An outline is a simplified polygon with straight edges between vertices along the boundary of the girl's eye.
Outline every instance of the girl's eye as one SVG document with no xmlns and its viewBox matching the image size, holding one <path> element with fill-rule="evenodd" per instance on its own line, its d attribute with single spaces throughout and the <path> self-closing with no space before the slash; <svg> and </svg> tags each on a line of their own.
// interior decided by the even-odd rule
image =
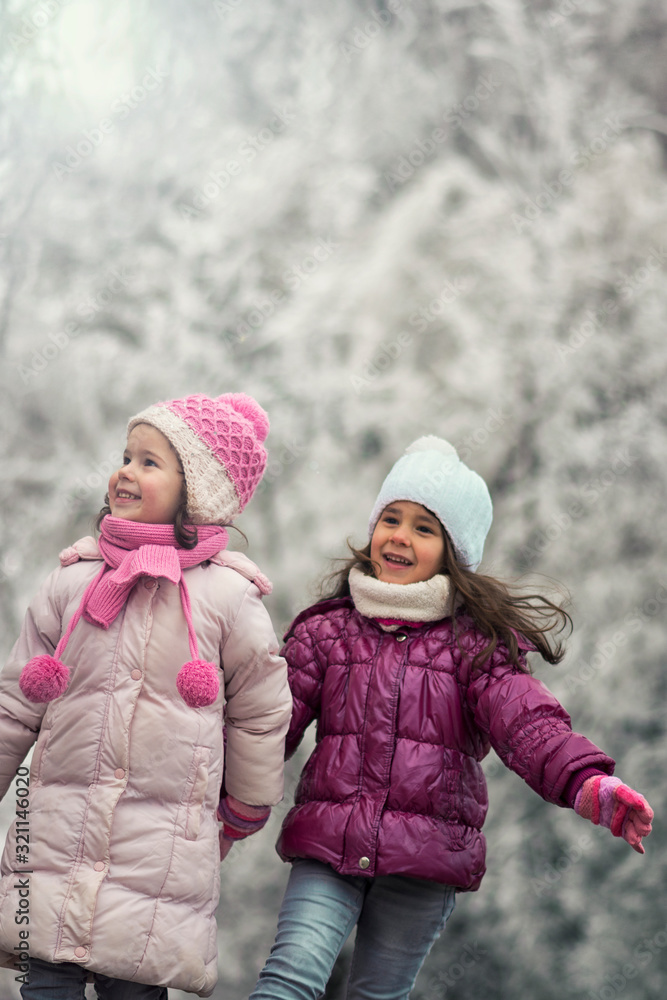
<svg viewBox="0 0 667 1000">
<path fill-rule="evenodd" d="M 421 525 L 418 530 L 424 533 L 431 534 L 433 534 L 433 529 L 425 525 Z"/>
<path fill-rule="evenodd" d="M 125 455 L 123 457 L 123 465 L 126 465 L 130 464 L 130 460 L 129 456 Z"/>
<path fill-rule="evenodd" d="M 147 458 L 145 461 L 145 465 L 153 466 L 157 466 L 157 464 L 154 460 Z"/>
</svg>

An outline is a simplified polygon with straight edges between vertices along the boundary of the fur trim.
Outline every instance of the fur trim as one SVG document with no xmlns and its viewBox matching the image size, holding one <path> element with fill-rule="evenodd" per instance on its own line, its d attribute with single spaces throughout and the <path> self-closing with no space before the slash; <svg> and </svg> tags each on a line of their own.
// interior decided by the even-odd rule
<svg viewBox="0 0 667 1000">
<path fill-rule="evenodd" d="M 450 613 L 451 584 L 448 576 L 438 574 L 428 580 L 407 584 L 386 583 L 364 573 L 354 566 L 349 572 L 349 582 L 351 595 L 357 610 L 365 617 L 376 619 L 396 619 L 401 621 L 418 623 L 440 620 Z"/>
</svg>

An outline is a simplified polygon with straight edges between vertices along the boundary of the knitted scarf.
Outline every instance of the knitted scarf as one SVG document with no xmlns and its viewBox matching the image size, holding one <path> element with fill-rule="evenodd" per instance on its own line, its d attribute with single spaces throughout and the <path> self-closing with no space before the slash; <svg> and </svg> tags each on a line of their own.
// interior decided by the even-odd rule
<svg viewBox="0 0 667 1000">
<path fill-rule="evenodd" d="M 228 540 L 226 529 L 218 526 L 197 526 L 198 542 L 193 549 L 184 549 L 176 542 L 173 525 L 146 524 L 106 515 L 101 524 L 98 545 L 104 561 L 101 569 L 86 588 L 79 604 L 56 648 L 53 657 L 45 654 L 33 658 L 23 669 L 19 682 L 24 695 L 33 702 L 48 702 L 63 694 L 69 684 L 69 669 L 61 659 L 73 631 L 82 616 L 93 625 L 107 630 L 123 608 L 134 585 L 143 576 L 161 577 L 178 586 L 187 626 L 192 659 L 180 669 L 177 679 L 177 687 L 185 701 L 193 707 L 213 704 L 220 688 L 216 665 L 199 660 L 197 640 L 192 619 L 190 599 L 182 570 L 211 558 L 226 547 Z"/>
<path fill-rule="evenodd" d="M 351 596 L 356 608 L 363 616 L 376 620 L 385 631 L 394 631 L 404 624 L 413 625 L 439 620 L 451 613 L 451 586 L 449 577 L 440 573 L 427 580 L 409 584 L 399 584 L 389 583 L 367 575 L 354 566 L 348 576 Z"/>
<path fill-rule="evenodd" d="M 175 585 L 182 581 L 182 569 L 197 565 L 227 547 L 228 535 L 225 528 L 216 526 L 197 526 L 198 542 L 193 549 L 184 549 L 176 542 L 173 525 L 145 524 L 107 515 L 101 522 L 98 545 L 105 562 L 104 569 L 83 610 L 84 619 L 107 630 L 123 607 L 132 588 L 139 578 L 144 575 L 165 578 Z M 184 581 L 181 590 L 188 594 Z"/>
</svg>

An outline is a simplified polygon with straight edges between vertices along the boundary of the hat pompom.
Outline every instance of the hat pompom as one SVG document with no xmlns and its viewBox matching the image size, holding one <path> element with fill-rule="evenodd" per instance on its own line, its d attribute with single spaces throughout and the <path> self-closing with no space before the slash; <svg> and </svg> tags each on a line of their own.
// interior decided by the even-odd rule
<svg viewBox="0 0 667 1000">
<path fill-rule="evenodd" d="M 436 451 L 444 455 L 452 455 L 458 459 L 458 454 L 455 447 L 445 440 L 433 435 L 421 436 L 405 449 L 405 454 L 411 454 L 417 452 L 432 451 Z"/>
<path fill-rule="evenodd" d="M 268 435 L 270 427 L 269 419 L 265 410 L 258 404 L 256 400 L 244 393 L 230 393 L 220 396 L 218 401 L 224 400 L 235 410 L 246 418 L 253 426 L 257 437 L 262 443 Z"/>
<path fill-rule="evenodd" d="M 61 696 L 67 688 L 69 681 L 69 668 L 59 660 L 47 654 L 43 654 L 31 659 L 22 670 L 19 680 L 19 685 L 24 695 L 29 701 L 37 703 L 50 702 Z"/>
<path fill-rule="evenodd" d="M 217 667 L 212 663 L 201 660 L 192 660 L 183 665 L 178 674 L 176 682 L 178 690 L 184 700 L 190 707 L 197 708 L 213 704 L 217 698 L 220 686 Z"/>
</svg>

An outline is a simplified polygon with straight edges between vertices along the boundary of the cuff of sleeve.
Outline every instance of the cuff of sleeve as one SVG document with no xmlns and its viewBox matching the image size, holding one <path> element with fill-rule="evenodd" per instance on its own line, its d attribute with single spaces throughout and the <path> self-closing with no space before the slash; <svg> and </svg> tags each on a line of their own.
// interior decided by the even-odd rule
<svg viewBox="0 0 667 1000">
<path fill-rule="evenodd" d="M 222 829 L 223 837 L 229 840 L 234 841 L 240 840 L 250 835 L 253 831 L 241 831 L 224 823 Z"/>
<path fill-rule="evenodd" d="M 606 773 L 594 767 L 589 767 L 583 769 L 572 776 L 567 783 L 563 792 L 563 798 L 570 808 L 574 808 L 576 798 L 585 781 L 590 778 L 598 776 L 603 777 L 609 776 Z"/>
<path fill-rule="evenodd" d="M 218 818 L 223 824 L 223 832 L 225 837 L 235 840 L 244 838 L 258 831 L 266 824 L 271 812 L 271 808 L 267 806 L 250 806 L 228 795 L 220 801 L 217 812 Z"/>
</svg>

